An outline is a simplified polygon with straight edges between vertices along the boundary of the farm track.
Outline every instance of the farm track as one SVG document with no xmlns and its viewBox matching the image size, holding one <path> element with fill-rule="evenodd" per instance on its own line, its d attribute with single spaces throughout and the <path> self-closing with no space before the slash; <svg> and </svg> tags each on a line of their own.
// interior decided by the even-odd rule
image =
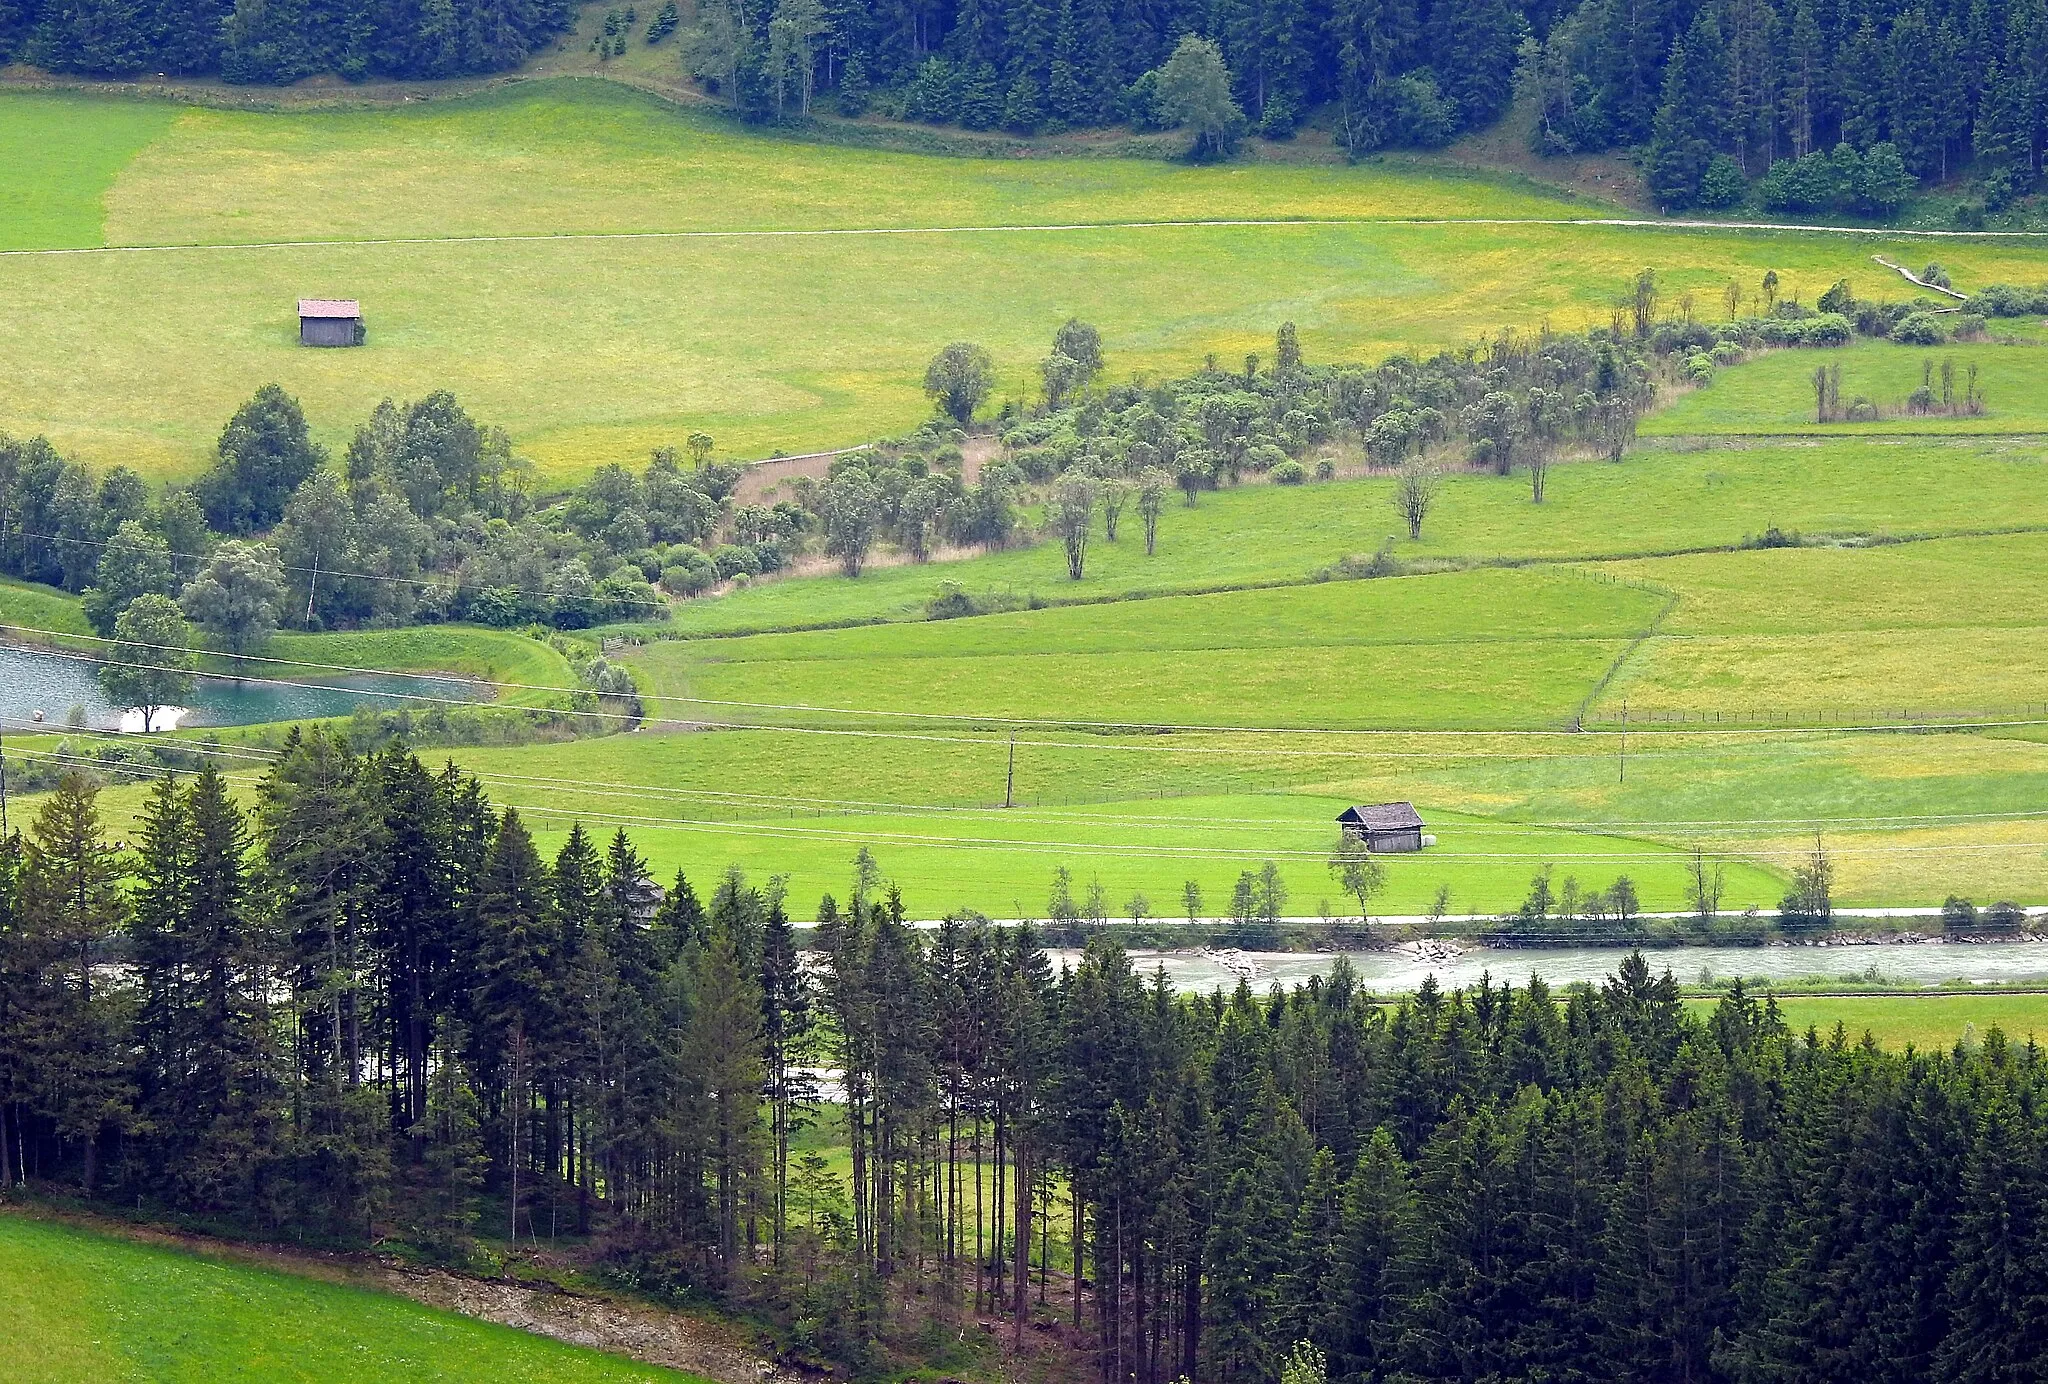
<svg viewBox="0 0 2048 1384">
<path fill-rule="evenodd" d="M 1201 219 L 895 227 L 846 227 L 541 233 L 144 244 L 0 250 L 0 258 L 171 253 L 209 251 L 605 241 L 799 239 L 1205 229 L 1494 226 L 1801 233 L 1860 236 L 1965 239 L 2048 239 L 2048 231 L 1968 231 L 1636 218 L 1361 217 L 1343 218 Z"/>
</svg>

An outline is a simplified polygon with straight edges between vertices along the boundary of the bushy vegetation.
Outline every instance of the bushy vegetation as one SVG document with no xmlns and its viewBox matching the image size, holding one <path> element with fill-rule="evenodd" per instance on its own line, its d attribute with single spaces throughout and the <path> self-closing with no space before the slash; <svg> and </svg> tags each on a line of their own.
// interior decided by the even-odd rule
<svg viewBox="0 0 2048 1384">
<path fill-rule="evenodd" d="M 85 614 L 103 637 L 139 595 L 179 596 L 189 616 L 241 653 L 256 651 L 269 628 L 313 629 L 463 620 L 509 628 L 542 621 L 567 629 L 626 619 L 660 620 L 668 608 L 650 584 L 670 568 L 687 571 L 737 479 L 737 468 L 707 464 L 708 445 L 687 472 L 672 450 L 658 453 L 641 476 L 607 467 L 572 502 L 541 511 L 526 490 L 529 465 L 514 457 L 504 432 L 478 425 L 445 390 L 404 406 L 386 400 L 357 431 L 339 467 L 311 440 L 298 402 L 273 385 L 259 390 L 222 431 L 214 466 L 188 488 L 170 486 L 152 498 L 142 477 L 120 466 L 101 476 L 37 438 L 21 443 L 0 437 L 0 570 L 83 594 Z"/>
</svg>

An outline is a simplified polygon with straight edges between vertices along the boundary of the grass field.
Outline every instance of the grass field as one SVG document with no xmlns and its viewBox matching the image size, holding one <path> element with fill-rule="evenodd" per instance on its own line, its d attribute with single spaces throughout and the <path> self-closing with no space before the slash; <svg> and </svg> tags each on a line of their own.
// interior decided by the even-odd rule
<svg viewBox="0 0 2048 1384">
<path fill-rule="evenodd" d="M 92 633 L 79 600 L 60 590 L 10 578 L 0 578 L 0 622 L 20 627 L 5 632 L 6 639 L 16 642 L 38 642 L 50 633 L 88 635 Z"/>
<path fill-rule="evenodd" d="M 1409 797 L 1446 830 L 1437 851 L 1396 865 L 1381 911 L 1420 911 L 1444 882 L 1461 910 L 1511 908 L 1542 861 L 1596 884 L 1627 868 L 1651 907 L 1683 906 L 1678 853 L 1695 841 L 1764 867 L 1732 874 L 1729 906 L 1775 905 L 1784 870 L 1819 826 L 1828 833 L 1844 903 L 1925 904 L 1956 893 L 2048 900 L 2048 842 L 2030 817 L 2048 793 L 2048 745 L 2023 731 L 1943 734 L 1783 733 L 1785 715 L 1848 712 L 1903 698 L 1920 710 L 2034 695 L 2046 537 L 2022 534 L 1885 545 L 1712 553 L 1625 562 L 1499 569 L 1058 608 L 970 620 L 655 644 L 630 655 L 668 717 L 780 725 L 724 734 L 652 731 L 573 743 L 457 751 L 499 800 L 526 809 L 551 844 L 578 814 L 598 828 L 629 827 L 661 871 L 785 873 L 801 909 L 843 884 L 852 852 L 871 843 L 922 914 L 967 905 L 995 914 L 1040 910 L 1054 865 L 1101 880 L 1118 904 L 1140 889 L 1162 909 L 1193 876 L 1218 908 L 1236 872 L 1276 858 L 1302 911 L 1336 893 L 1323 865 L 1337 804 Z M 1702 491 L 1857 521 L 1923 519 L 1964 527 L 1971 514 L 1940 508 L 1942 460 L 2006 513 L 2023 513 L 2037 463 L 1978 442 L 1946 448 L 1877 442 L 1657 453 L 1563 470 L 1559 484 L 1602 483 L 1572 523 L 1538 519 L 1512 482 L 1459 481 L 1444 512 L 1472 518 L 1471 544 L 1678 536 L 1656 506 L 1630 506 L 1626 477 L 1688 514 Z M 281 638 L 281 654 L 343 664 L 460 671 L 542 686 L 563 686 L 568 672 L 554 651 L 498 631 L 430 630 Z M 935 710 L 952 715 L 1149 720 L 1222 725 L 1403 727 L 1399 735 L 1100 735 L 1024 726 L 1012 775 L 1005 733 L 995 726 L 872 714 Z M 1249 486 L 1168 516 L 1187 521 L 1237 513 L 1270 563 L 1307 565 L 1288 537 L 1305 491 Z M 1675 599 L 1663 622 L 1591 708 L 1600 734 L 1521 734 L 1564 727 L 1632 636 Z M 1624 694 L 1635 712 L 1686 712 L 1689 725 L 1634 733 L 1624 780 L 1614 719 Z M 852 581 L 810 578 L 744 594 L 812 596 L 821 610 L 903 568 Z M 856 716 L 695 705 L 674 694 L 866 712 Z M 1774 722 L 1699 726 L 1712 713 L 1779 712 Z M 1192 581 L 1201 565 L 1163 542 L 1160 562 Z M 954 573 L 1051 555 L 1042 550 L 950 565 Z M 1377 510 L 1371 480 L 1325 488 Z M 119 818 L 140 795 L 122 788 L 108 802 Z M 17 587 L 7 600 L 63 600 Z M 1000 811 L 1007 779 L 1019 809 Z"/>
<path fill-rule="evenodd" d="M 167 103 L 110 99 L 64 94 L 40 94 L 32 98 L 0 93 L 0 165 L 9 175 L 0 182 L 0 250 L 85 246 L 102 244 L 109 211 L 106 199 L 115 179 L 142 151 L 165 136 L 177 118 L 177 109 Z"/>
<path fill-rule="evenodd" d="M 1237 872 L 1276 859 L 1301 913 L 1336 895 L 1323 864 L 1343 802 L 1412 798 L 1439 832 L 1435 850 L 1395 866 L 1380 911 L 1419 912 L 1443 883 L 1460 911 L 1512 908 L 1541 863 L 1597 886 L 1626 869 L 1652 909 L 1682 905 L 1682 852 L 1697 842 L 1729 858 L 1728 907 L 1775 906 L 1789 861 L 1826 831 L 1844 904 L 1934 903 L 1948 892 L 2048 900 L 2047 739 L 2030 727 L 1902 735 L 1786 727 L 1789 720 L 2043 705 L 2048 509 L 2042 348 L 1983 345 L 1927 353 L 1868 343 L 1835 353 L 1782 351 L 1729 370 L 1647 422 L 1648 443 L 1620 462 L 1560 465 L 1538 507 L 1522 478 L 1454 477 L 1418 540 L 1391 549 L 1432 574 L 1369 582 L 1312 582 L 1341 557 L 1375 551 L 1398 530 L 1386 476 L 1228 490 L 1166 511 L 1157 555 L 1097 540 L 1080 583 L 1051 544 L 935 564 L 769 582 L 677 608 L 672 640 L 627 653 L 665 717 L 754 724 L 456 752 L 555 842 L 573 817 L 631 828 L 661 871 L 783 873 L 801 912 L 871 843 L 918 911 L 1041 912 L 1054 865 L 1166 911 L 1192 876 L 1218 911 Z M 1600 210 L 1520 183 L 1391 165 L 1192 168 L 1145 160 L 933 158 L 770 139 L 602 82 L 565 80 L 395 109 L 262 114 L 0 92 L 0 151 L 21 150 L 26 191 L 0 202 L 0 246 L 73 252 L 0 254 L 0 426 L 171 477 L 195 470 L 231 408 L 272 377 L 304 397 L 320 435 L 337 444 L 378 399 L 448 385 L 538 462 L 547 485 L 704 427 L 739 455 L 862 440 L 922 416 L 921 364 L 939 342 L 966 335 L 989 345 L 1016 393 L 1058 321 L 1077 312 L 1103 327 L 1114 377 L 1266 348 L 1278 320 L 1296 320 L 1312 360 L 1434 348 L 1502 329 L 1604 322 L 1621 284 L 1653 264 L 1670 302 L 1777 271 L 1783 290 L 1810 300 L 1836 278 L 1903 298 L 1868 256 L 1928 257 L 1879 237 L 1556 225 Z M 279 638 L 279 656 L 562 687 L 571 670 L 552 649 L 497 631 L 431 630 Z M 1815 362 L 1842 364 L 1845 396 L 1901 397 L 1943 355 L 1983 363 L 1988 419 L 1803 431 L 1806 379 Z M 364 297 L 372 343 L 360 352 L 298 350 L 290 300 L 305 293 Z M 1955 240 L 1940 250 L 1959 286 L 2048 278 L 2048 253 L 2024 241 Z M 918 618 L 945 582 L 1031 610 L 939 624 Z M 0 615 L 47 629 L 76 628 L 75 601 L 10 585 Z M 1725 551 L 1773 526 L 1837 546 Z M 1089 718 L 1215 729 L 1108 735 L 1072 726 Z M 1624 776 L 1617 720 L 1625 698 L 1634 722 Z"/>
<path fill-rule="evenodd" d="M 1562 725 L 1632 638 L 1646 630 L 1665 602 L 1654 592 L 1560 572 L 1485 570 L 1372 582 L 1352 582 L 997 615 L 978 620 L 657 644 L 637 656 L 669 714 L 699 715 L 683 698 L 911 713 L 941 707 L 949 714 L 1072 719 L 1092 707 L 1115 708 L 1109 719 L 1150 723 L 1357 727 Z M 822 723 L 872 725 L 871 718 L 832 716 Z"/>
<path fill-rule="evenodd" d="M 487 682 L 557 689 L 572 687 L 574 675 L 563 655 L 548 645 L 514 632 L 468 626 L 426 626 L 395 630 L 304 634 L 282 633 L 275 637 L 265 656 L 283 660 L 303 660 L 308 664 L 402 672 L 453 672 Z M 502 692 L 504 701 L 555 704 L 545 696 L 511 686 Z M 319 674 L 320 669 L 283 667 L 276 675 L 299 678 Z M 423 686 L 422 694 L 434 695 L 433 686 Z"/>
<path fill-rule="evenodd" d="M 762 139 L 603 82 L 561 81 L 417 109 L 259 115 L 109 102 L 105 133 L 49 133 L 98 120 L 79 99 L 0 93 L 0 146 L 83 140 L 93 158 L 33 160 L 0 241 L 26 249 L 119 246 L 195 247 L 0 257 L 0 369 L 11 382 L 0 426 L 166 477 L 193 473 L 233 407 L 273 378 L 303 398 L 321 435 L 336 443 L 381 399 L 451 386 L 479 416 L 507 427 L 552 483 L 706 428 L 741 456 L 852 443 L 919 419 L 922 364 L 943 341 L 968 335 L 992 349 L 1011 393 L 1021 392 L 1055 325 L 1077 313 L 1102 327 L 1113 373 L 1184 371 L 1204 356 L 1268 348 L 1275 325 L 1292 318 L 1312 359 L 1438 347 L 1547 318 L 1566 328 L 1605 318 L 1620 285 L 1646 264 L 1658 266 L 1671 293 L 1755 282 L 1766 269 L 1815 292 L 1885 247 L 1863 236 L 1546 225 L 1401 225 L 1387 217 L 1583 217 L 1588 207 L 1483 177 L 1426 177 L 1410 169 L 1255 166 L 1205 170 L 1137 160 L 1021 161 L 934 158 Z M 292 301 L 321 294 L 365 300 L 370 344 L 357 352 L 308 352 L 295 346 Z M 2040 251 L 1989 240 L 1944 247 L 1957 283 L 2040 278 Z M 1213 219 L 1335 219 L 1343 224 L 999 230 L 988 228 Z M 731 232 L 890 231 L 808 238 Z M 85 233 L 90 206 L 105 207 L 97 236 Z"/>
<path fill-rule="evenodd" d="M 1644 423 L 1644 436 L 1740 434 L 1806 434 L 1815 436 L 1900 435 L 1947 437 L 1962 435 L 2048 432 L 2048 352 L 2035 345 L 1964 343 L 1933 347 L 1914 347 L 1864 339 L 1848 347 L 1824 352 L 1779 350 L 1719 372 L 1709 386 L 1692 392 Z M 1845 404 L 1866 397 L 1885 413 L 1903 415 L 1906 398 L 1922 385 L 1929 366 L 1938 396 L 1943 362 L 1953 364 L 1955 397 L 1964 397 L 1968 368 L 1975 363 L 1987 411 L 1982 416 L 1887 416 L 1872 422 L 1818 424 L 1814 419 L 1813 374 L 1816 366 L 1841 367 L 1840 395 Z M 2035 268 L 2036 276 L 2048 277 L 2048 263 Z"/>
<path fill-rule="evenodd" d="M 1839 1023 L 1853 1044 L 1867 1032 L 1882 1046 L 1897 1050 L 1910 1044 L 1922 1051 L 1944 1050 L 1965 1039 L 1981 1041 L 1993 1026 L 2000 1028 L 2011 1042 L 2023 1045 L 2032 1037 L 2048 1038 L 2048 994 L 1951 993 L 1850 996 L 1803 996 L 1779 992 L 1776 997 L 1783 1019 L 1796 1033 L 1811 1028 L 1827 1039 Z"/>
<path fill-rule="evenodd" d="M 1993 538 L 1954 539 L 1871 549 L 1801 548 L 1681 557 L 1615 565 L 1614 570 L 1674 591 L 1679 601 L 1653 637 L 1636 649 L 1606 690 L 1596 711 L 1614 720 L 1624 697 L 1638 714 L 1689 713 L 1842 719 L 1881 719 L 1928 712 L 2048 712 L 2048 656 L 2043 653 L 2044 622 L 2048 617 L 2048 536 L 2033 533 Z"/>
<path fill-rule="evenodd" d="M 687 1381 L 692 1377 L 419 1306 L 403 1299 L 131 1242 L 9 1214 L 0 1214 L 0 1358 L 0 1375 L 23 1384 L 83 1381 L 319 1381 L 323 1384 L 392 1380 L 497 1381 Z"/>
<path fill-rule="evenodd" d="M 760 631 L 922 616 L 925 604 L 949 581 L 971 592 L 1053 602 L 1194 590 L 1254 582 L 1298 581 L 1348 555 L 1369 554 L 1388 541 L 1399 559 L 1497 560 L 1622 557 L 1736 544 L 1773 526 L 1810 535 L 1884 538 L 1981 532 L 1988 527 L 2048 526 L 2048 462 L 2039 446 L 2015 440 L 1844 439 L 1825 442 L 1735 440 L 1711 447 L 1651 445 L 1616 463 L 1560 465 L 1550 476 L 1545 504 L 1533 505 L 1523 476 L 1457 475 L 1448 481 L 1419 542 L 1411 542 L 1390 504 L 1392 478 L 1376 477 L 1294 487 L 1251 485 L 1202 496 L 1194 509 L 1171 503 L 1162 515 L 1157 555 L 1147 557 L 1132 525 L 1113 546 L 1095 535 L 1083 581 L 1070 581 L 1059 545 L 1047 544 L 951 562 L 871 567 L 855 582 L 832 575 L 772 581 L 677 606 L 672 629 L 694 634 Z"/>
</svg>

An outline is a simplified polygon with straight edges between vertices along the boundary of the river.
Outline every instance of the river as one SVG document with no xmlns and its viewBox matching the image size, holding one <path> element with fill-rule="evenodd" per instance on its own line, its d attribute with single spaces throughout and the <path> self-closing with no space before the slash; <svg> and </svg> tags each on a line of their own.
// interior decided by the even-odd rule
<svg viewBox="0 0 2048 1384">
<path fill-rule="evenodd" d="M 1182 991 L 1234 988 L 1241 974 L 1259 992 L 1276 982 L 1290 987 L 1315 975 L 1326 975 L 1338 955 L 1346 956 L 1365 989 L 1386 993 L 1409 993 L 1432 974 L 1443 989 L 1474 986 L 1483 975 L 1521 985 L 1533 972 L 1555 987 L 1582 980 L 1599 981 L 1614 972 L 1628 952 L 1614 948 L 1503 949 L 1471 947 L 1448 957 L 1425 957 L 1412 950 L 1358 950 L 1339 952 L 1258 953 L 1217 950 L 1130 951 L 1134 966 L 1145 977 L 1163 965 L 1171 984 Z M 1680 983 L 1695 984 L 1740 977 L 1784 982 L 1823 976 L 1845 986 L 1876 981 L 1933 986 L 1956 980 L 1978 983 L 2048 981 L 2048 942 L 1940 943 L 1931 941 L 1917 944 L 1737 947 L 1688 946 L 1645 950 L 1646 959 L 1657 974 L 1668 968 Z M 1053 950 L 1054 966 L 1077 962 L 1078 951 Z"/>
<path fill-rule="evenodd" d="M 195 678 L 189 715 L 179 723 L 184 726 L 230 726 L 349 715 L 359 706 L 396 707 L 408 704 L 398 694 L 467 698 L 479 695 L 478 685 L 461 679 L 432 680 L 389 674 L 364 674 L 318 681 L 292 676 L 289 668 L 279 675 L 303 685 L 292 686 L 208 676 Z M 91 729 L 120 729 L 123 709 L 112 706 L 99 687 L 93 663 L 73 657 L 20 647 L 0 647 L 0 724 L 16 728 L 41 711 L 44 726 L 61 730 L 77 715 Z"/>
</svg>

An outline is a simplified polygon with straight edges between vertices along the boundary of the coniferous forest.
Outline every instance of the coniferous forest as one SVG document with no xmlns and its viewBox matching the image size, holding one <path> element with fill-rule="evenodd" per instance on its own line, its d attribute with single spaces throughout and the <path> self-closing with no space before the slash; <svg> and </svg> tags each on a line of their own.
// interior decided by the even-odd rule
<svg viewBox="0 0 2048 1384">
<path fill-rule="evenodd" d="M 1028 134 L 1125 124 L 1141 130 L 1195 125 L 1199 151 L 1221 153 L 1247 131 L 1284 140 L 1314 115 L 1354 157 L 1388 147 L 1434 147 L 1499 120 L 1521 90 L 1534 110 L 1533 147 L 1546 154 L 1640 148 L 1651 193 L 1664 208 L 1731 206 L 1749 199 L 1786 214 L 1889 214 L 1914 182 L 1942 180 L 1975 166 L 1992 210 L 2037 186 L 2048 141 L 2048 9 L 2036 0 L 1376 0 L 960 0 L 885 6 L 858 0 L 702 0 L 679 40 L 685 70 L 756 118 L 810 115 L 826 93 L 842 115 L 878 108 L 913 121 Z M 290 82 L 315 73 L 430 79 L 514 68 L 572 22 L 565 0 L 8 0 L 0 5 L 0 60 L 20 58 L 52 70 L 101 74 L 217 74 L 232 82 Z"/>
<path fill-rule="evenodd" d="M 1997 1035 L 1956 1051 L 1890 1054 L 1846 1034 L 1789 1033 L 1771 1004 L 1739 989 L 1694 1008 L 1637 956 L 1600 986 L 1492 985 L 1381 1004 L 1339 969 L 1290 993 L 1178 996 L 1102 936 L 1057 970 L 1032 931 L 967 918 L 920 930 L 864 851 L 845 898 L 819 901 L 804 955 L 780 886 L 717 873 L 655 889 L 624 833 L 602 846 L 578 830 L 546 861 L 515 810 L 495 810 L 476 781 L 392 747 L 363 758 L 318 730 L 296 735 L 242 807 L 216 771 L 154 784 L 135 840 L 111 841 L 89 780 L 68 778 L 0 854 L 0 1178 L 272 1237 L 349 1245 L 379 1238 L 458 1261 L 491 1243 L 576 1240 L 621 1284 L 748 1309 L 801 1357 L 872 1371 L 908 1322 L 1071 1322 L 1104 1380 L 1265 1382 L 1319 1350 L 1331 1380 L 2012 1381 L 2036 1378 L 2048 1351 L 2048 1153 L 2043 1060 Z M 851 1167 L 819 1152 L 828 1127 Z"/>
</svg>

